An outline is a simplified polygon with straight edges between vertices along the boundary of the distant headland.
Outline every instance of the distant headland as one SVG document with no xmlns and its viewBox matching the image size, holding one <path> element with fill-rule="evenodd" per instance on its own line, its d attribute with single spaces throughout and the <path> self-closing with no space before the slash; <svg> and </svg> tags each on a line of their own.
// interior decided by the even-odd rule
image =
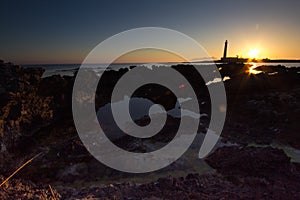
<svg viewBox="0 0 300 200">
<path fill-rule="evenodd" d="M 221 59 L 205 60 L 195 62 L 197 63 L 211 63 L 209 62 L 228 64 L 241 64 L 249 62 L 253 62 L 271 63 L 300 63 L 300 59 L 274 59 L 264 58 L 260 59 L 254 58 L 247 58 L 239 57 L 238 55 L 234 57 L 229 57 L 227 56 L 228 44 L 228 40 L 226 40 L 224 46 L 223 57 L 219 58 Z"/>
<path fill-rule="evenodd" d="M 216 60 L 215 62 L 229 63 L 238 63 L 253 62 L 257 62 L 274 63 L 295 63 L 300 62 L 300 60 L 294 59 L 272 59 L 266 58 L 262 59 L 250 58 L 240 58 L 239 56 L 233 57 L 227 57 L 228 40 L 225 41 L 223 56 L 220 60 Z"/>
</svg>

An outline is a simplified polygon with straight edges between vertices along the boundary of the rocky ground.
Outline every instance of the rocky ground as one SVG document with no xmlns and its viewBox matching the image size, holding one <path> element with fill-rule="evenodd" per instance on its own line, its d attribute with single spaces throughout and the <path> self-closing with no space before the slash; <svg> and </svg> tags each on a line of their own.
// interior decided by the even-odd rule
<svg viewBox="0 0 300 200">
<path fill-rule="evenodd" d="M 26 181 L 18 179 L 12 179 L 1 187 L 0 190 L 0 198 L 9 200 L 22 199 L 60 199 L 62 198 L 60 194 L 54 189 L 53 189 L 51 185 L 47 185 L 35 184 L 27 180 Z M 0 180 L 1 182 L 4 180 L 4 176 L 0 176 Z"/>
<path fill-rule="evenodd" d="M 3 199 L 66 199 L 299 199 L 300 193 L 299 188 L 300 172 L 297 168 L 297 164 L 291 163 L 289 158 L 282 151 L 268 147 L 264 148 L 244 147 L 224 147 L 219 149 L 209 156 L 206 160 L 212 167 L 216 168 L 217 172 L 202 175 L 196 174 L 190 174 L 185 177 L 176 178 L 169 176 L 150 183 L 139 184 L 131 182 L 123 183 L 115 183 L 104 186 L 95 184 L 91 186 L 78 188 L 65 187 L 64 185 L 58 185 L 51 191 L 50 186 L 44 185 L 37 185 L 27 181 L 15 179 L 0 188 L 0 197 Z"/>
<path fill-rule="evenodd" d="M 219 148 L 206 158 L 206 163 L 216 170 L 206 174 L 190 174 L 181 178 L 177 175 L 161 178 L 156 181 L 147 181 L 143 183 L 131 182 L 129 174 L 121 174 L 102 165 L 89 154 L 79 139 L 72 120 L 71 99 L 74 77 L 57 75 L 41 79 L 44 69 L 28 69 L 8 63 L 0 63 L 0 183 L 28 159 L 41 152 L 43 153 L 0 188 L 0 199 L 183 199 L 299 199 L 300 195 L 298 191 L 300 179 L 298 163 L 292 163 L 283 151 L 269 147 L 248 147 L 251 143 L 269 145 L 275 142 L 291 146 L 299 150 L 300 144 L 299 125 L 296 120 L 300 118 L 300 84 L 298 68 L 272 67 L 261 67 L 262 74 L 250 75 L 246 72 L 249 66 L 245 65 L 223 65 L 219 68 L 223 77 L 230 76 L 230 80 L 225 81 L 228 103 L 228 113 L 222 137 L 222 142 L 235 143 L 237 146 L 223 147 Z M 134 97 L 147 97 L 156 103 L 160 103 L 168 110 L 173 108 L 176 103 L 176 98 L 168 89 L 155 86 L 147 86 L 135 92 Z M 194 69 L 179 65 L 173 67 L 189 79 L 192 86 L 201 93 L 197 101 L 206 103 L 200 105 L 201 112 L 210 114 L 210 105 L 208 92 L 202 79 L 195 73 Z M 108 103 L 111 91 L 117 81 L 129 69 L 122 69 L 118 71 L 109 71 L 103 76 L 101 86 L 96 95 L 96 109 L 101 108 Z M 178 123 L 178 119 L 170 118 L 164 132 L 150 139 L 154 142 L 161 141 L 166 143 L 172 139 Z M 135 139 L 130 137 L 125 137 L 113 142 L 121 147 L 132 151 L 143 152 L 148 150 Z M 199 127 L 200 131 L 205 132 L 209 119 L 205 119 L 207 123 L 202 123 Z M 112 181 L 104 185 L 98 182 L 105 177 L 109 177 Z M 140 124 L 147 123 L 147 117 L 136 122 Z M 180 165 L 173 165 L 170 169 L 178 169 Z M 154 87 L 154 93 L 145 92 Z M 113 180 L 126 180 L 130 180 L 119 183 Z"/>
</svg>

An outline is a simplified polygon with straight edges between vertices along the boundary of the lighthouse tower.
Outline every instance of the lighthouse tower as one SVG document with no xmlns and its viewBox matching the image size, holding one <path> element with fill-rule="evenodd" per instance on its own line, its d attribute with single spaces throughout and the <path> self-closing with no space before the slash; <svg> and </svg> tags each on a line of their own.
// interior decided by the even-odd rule
<svg viewBox="0 0 300 200">
<path fill-rule="evenodd" d="M 228 42 L 226 39 L 225 43 L 223 55 L 223 59 L 226 59 L 227 55 L 227 50 Z"/>
</svg>

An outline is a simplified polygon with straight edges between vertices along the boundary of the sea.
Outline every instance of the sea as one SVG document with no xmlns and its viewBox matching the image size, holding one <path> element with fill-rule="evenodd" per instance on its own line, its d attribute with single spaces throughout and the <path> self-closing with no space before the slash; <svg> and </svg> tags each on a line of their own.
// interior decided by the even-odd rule
<svg viewBox="0 0 300 200">
<path fill-rule="evenodd" d="M 118 70 L 122 68 L 128 68 L 131 66 L 144 66 L 150 68 L 154 66 L 169 66 L 181 64 L 188 65 L 200 66 L 203 65 L 211 65 L 212 63 L 199 62 L 191 63 L 167 62 L 169 63 L 117 63 L 111 64 L 110 63 L 109 68 L 106 69 L 107 65 L 108 64 L 89 64 L 88 67 L 92 68 L 96 71 L 100 73 L 102 73 L 105 69 L 107 70 Z M 48 77 L 54 75 L 66 75 L 73 76 L 75 71 L 82 65 L 80 64 L 38 64 L 30 65 L 26 64 L 28 65 L 21 65 L 27 68 L 44 68 L 45 70 L 43 77 Z M 252 63 L 247 63 L 255 67 L 266 66 L 280 66 L 278 65 L 284 66 L 288 68 L 295 67 L 300 67 L 300 62 L 298 63 L 280 63 L 282 62 L 274 63 L 262 63 L 264 62 L 259 63 L 255 63 L 251 62 Z M 217 64 L 223 64 L 221 63 L 214 63 Z"/>
</svg>

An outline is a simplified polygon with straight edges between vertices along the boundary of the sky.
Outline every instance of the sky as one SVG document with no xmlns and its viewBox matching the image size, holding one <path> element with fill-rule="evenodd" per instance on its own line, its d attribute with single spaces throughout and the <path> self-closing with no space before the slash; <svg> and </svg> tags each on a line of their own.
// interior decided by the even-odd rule
<svg viewBox="0 0 300 200">
<path fill-rule="evenodd" d="M 280 0 L 223 1 L 212 0 L 208 1 L 196 0 L 192 1 L 184 0 L 157 0 L 145 1 L 139 0 L 117 1 L 113 0 L 107 1 L 102 0 L 95 1 L 91 0 L 83 1 L 29 0 L 25 1 L 3 0 L 1 4 L 0 21 L 0 59 L 18 64 L 73 63 L 81 63 L 90 51 L 102 41 L 125 30 L 141 27 L 162 27 L 179 31 L 193 38 L 206 49 L 210 56 L 217 58 L 222 57 L 224 41 L 229 40 L 228 56 L 237 56 L 248 57 L 250 51 L 257 50 L 257 57 L 277 59 L 283 58 L 290 59 L 300 59 L 300 14 L 299 10 L 300 1 L 296 0 L 278 1 Z M 152 61 L 160 61 L 161 56 L 156 57 L 154 52 Z M 136 55 L 138 61 L 143 60 L 143 54 Z M 128 62 L 134 62 L 134 55 Z M 169 62 L 175 57 L 171 56 Z M 164 57 L 164 61 L 169 60 Z M 149 51 L 147 55 L 149 60 Z"/>
</svg>

